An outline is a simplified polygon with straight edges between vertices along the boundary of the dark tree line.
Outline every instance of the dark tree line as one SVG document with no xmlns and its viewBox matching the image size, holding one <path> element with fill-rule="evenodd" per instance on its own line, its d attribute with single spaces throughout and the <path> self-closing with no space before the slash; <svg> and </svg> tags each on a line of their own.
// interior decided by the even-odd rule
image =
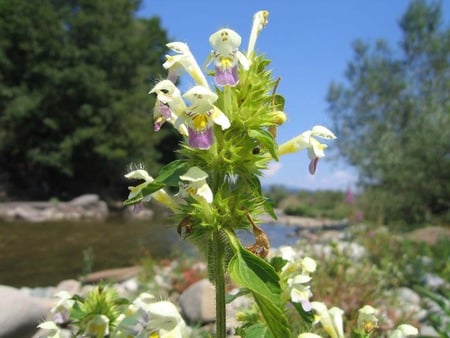
<svg viewBox="0 0 450 338">
<path fill-rule="evenodd" d="M 152 98 L 147 94 L 153 83 L 165 73 L 161 65 L 166 49 L 167 37 L 157 18 L 145 19 L 134 17 L 140 2 L 135 0 L 42 0 L 38 1 L 18 0 L 0 0 L 0 186 L 12 198 L 68 198 L 84 192 L 97 192 L 107 197 L 126 194 L 126 185 L 122 179 L 129 163 L 142 162 L 150 172 L 156 171 L 161 162 L 170 160 L 173 156 L 172 148 L 177 141 L 171 132 L 166 130 L 156 134 L 152 131 L 151 112 L 153 104 Z"/>
</svg>

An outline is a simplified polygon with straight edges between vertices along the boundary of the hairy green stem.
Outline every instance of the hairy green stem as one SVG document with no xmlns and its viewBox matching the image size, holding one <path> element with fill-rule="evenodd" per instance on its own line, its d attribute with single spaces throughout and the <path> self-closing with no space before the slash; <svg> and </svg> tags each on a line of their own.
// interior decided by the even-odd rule
<svg viewBox="0 0 450 338">
<path fill-rule="evenodd" d="M 215 253 L 214 261 L 215 259 L 215 279 L 216 301 L 216 338 L 226 338 L 226 314 L 225 291 L 225 277 L 224 254 L 224 248 L 223 244 L 220 239 L 220 235 L 218 231 L 216 231 L 213 236 L 214 236 Z"/>
</svg>

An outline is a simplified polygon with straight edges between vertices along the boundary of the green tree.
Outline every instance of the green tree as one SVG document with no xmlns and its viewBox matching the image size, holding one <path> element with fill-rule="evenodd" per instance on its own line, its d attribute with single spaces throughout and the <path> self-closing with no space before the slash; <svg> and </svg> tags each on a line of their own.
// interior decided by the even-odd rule
<svg viewBox="0 0 450 338">
<path fill-rule="evenodd" d="M 161 149 L 176 141 L 167 130 L 157 134 L 152 132 L 151 111 L 154 102 L 147 93 L 153 82 L 164 74 L 161 64 L 166 48 L 166 34 L 157 18 L 140 19 L 133 16 L 140 3 L 136 0 L 68 0 L 16 1 L 0 0 L 0 169 L 2 177 L 6 182 L 10 196 L 26 198 L 70 197 L 83 192 L 96 192 L 110 196 L 124 190 L 122 178 L 128 163 L 144 159 L 150 172 L 157 168 L 161 155 Z M 171 160 L 169 151 L 165 159 Z"/>
<path fill-rule="evenodd" d="M 339 139 L 339 150 L 344 159 L 359 170 L 360 182 L 370 197 L 369 206 L 384 217 L 383 221 L 421 222 L 432 216 L 449 216 L 450 200 L 450 87 L 450 29 L 442 24 L 441 4 L 418 0 L 412 2 L 399 22 L 403 33 L 399 49 L 393 50 L 381 39 L 372 46 L 359 40 L 354 43 L 354 58 L 347 66 L 345 83 L 331 83 L 328 93 L 329 112 L 334 122 L 334 127 Z"/>
</svg>

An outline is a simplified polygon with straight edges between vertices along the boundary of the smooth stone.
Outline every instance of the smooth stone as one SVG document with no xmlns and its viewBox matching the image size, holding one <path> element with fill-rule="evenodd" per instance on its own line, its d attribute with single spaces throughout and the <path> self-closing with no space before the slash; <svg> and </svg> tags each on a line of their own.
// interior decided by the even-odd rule
<svg viewBox="0 0 450 338">
<path fill-rule="evenodd" d="M 46 300 L 44 300 L 28 295 L 24 292 L 12 287 L 0 285 L 0 337 L 12 337 L 16 338 L 23 337 L 31 337 L 37 330 L 37 325 L 46 317 L 52 305 Z"/>
<path fill-rule="evenodd" d="M 100 200 L 98 195 L 94 194 L 83 194 L 85 195 L 81 195 L 71 200 L 69 203 L 73 205 L 80 206 L 89 206 L 93 204 L 97 204 Z"/>
<path fill-rule="evenodd" d="M 208 323 L 214 321 L 216 317 L 215 312 L 215 288 L 210 281 L 206 279 L 203 279 L 189 286 L 179 297 L 179 304 L 184 318 L 191 323 Z"/>
</svg>

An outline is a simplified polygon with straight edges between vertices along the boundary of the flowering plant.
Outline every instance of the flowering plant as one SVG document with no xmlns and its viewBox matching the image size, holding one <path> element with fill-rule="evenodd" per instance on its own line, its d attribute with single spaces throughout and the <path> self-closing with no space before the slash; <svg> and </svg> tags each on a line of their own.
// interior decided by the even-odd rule
<svg viewBox="0 0 450 338">
<path fill-rule="evenodd" d="M 306 149 L 310 160 L 309 173 L 314 174 L 327 146 L 318 139 L 332 140 L 337 137 L 324 126 L 315 126 L 279 146 L 276 140 L 277 127 L 285 122 L 284 99 L 277 91 L 279 80 L 273 78 L 268 68 L 270 61 L 254 51 L 257 37 L 268 22 L 268 11 L 260 11 L 255 14 L 246 53 L 240 50 L 241 36 L 231 29 L 221 29 L 210 36 L 209 40 L 212 50 L 205 64 L 207 68 L 212 62 L 215 69 L 203 72 L 186 43 L 173 42 L 166 45 L 171 51 L 163 65 L 168 71 L 168 77 L 155 84 L 149 93 L 156 96 L 154 111 L 154 130 L 158 131 L 166 121 L 173 125 L 185 139 L 180 146 L 180 158 L 163 167 L 154 179 L 144 168 L 136 168 L 125 175 L 127 179 L 140 180 L 137 185 L 129 187 L 130 193 L 124 205 L 138 207 L 153 198 L 172 210 L 178 223 L 177 230 L 180 235 L 196 244 L 207 258 L 209 278 L 216 288 L 216 334 L 218 338 L 226 337 L 225 303 L 244 295 L 252 296 L 256 307 L 238 315 L 242 324 L 235 332 L 243 337 L 318 337 L 309 331 L 319 322 L 331 338 L 343 337 L 342 309 L 334 308 L 328 309 L 325 304 L 311 301 L 310 281 L 316 268 L 316 262 L 308 257 L 296 258 L 295 253 L 287 249 L 269 261 L 270 240 L 258 224 L 263 213 L 276 217 L 270 201 L 264 196 L 259 178 L 272 160 L 279 161 L 279 156 Z M 108 297 L 102 302 L 105 293 L 97 292 L 93 298 L 113 311 L 89 311 L 90 301 L 73 298 L 62 302 L 70 307 L 71 318 L 82 327 L 83 334 L 90 337 L 120 337 L 129 335 L 141 337 L 185 337 L 184 323 L 175 310 L 165 302 L 155 302 L 151 295 L 145 295 L 129 305 L 117 303 Z M 365 316 L 355 333 L 355 337 L 368 337 L 376 325 L 374 318 Z M 177 79 L 184 71 L 191 76 L 196 84 L 183 94 L 176 86 Z M 254 245 L 244 247 L 237 235 L 239 229 L 246 229 L 254 233 Z M 225 299 L 225 275 L 241 288 L 238 293 Z M 54 322 L 45 322 L 40 326 L 54 332 Z M 214 78 L 214 87 L 208 82 L 208 75 Z M 173 196 L 169 192 L 174 189 L 179 189 Z"/>
<path fill-rule="evenodd" d="M 269 251 L 270 245 L 268 237 L 258 225 L 258 218 L 263 212 L 275 216 L 272 207 L 263 194 L 259 179 L 271 160 L 278 160 L 280 155 L 307 149 L 311 161 L 309 168 L 311 175 L 315 173 L 319 158 L 323 157 L 326 146 L 315 138 L 334 139 L 335 135 L 324 126 L 316 126 L 280 146 L 276 143 L 276 128 L 285 122 L 284 98 L 276 92 L 278 83 L 267 68 L 270 61 L 254 51 L 257 37 L 268 22 L 268 11 L 259 11 L 254 16 L 248 47 L 245 53 L 240 50 L 242 39 L 238 33 L 230 29 L 221 29 L 210 36 L 209 40 L 212 50 L 205 63 L 206 68 L 213 62 L 214 69 L 204 74 L 186 43 L 173 42 L 166 45 L 173 53 L 167 56 L 163 65 L 168 71 L 168 77 L 155 85 L 149 92 L 156 95 L 154 114 L 154 130 L 158 131 L 165 122 L 171 123 L 185 139 L 180 150 L 181 158 L 163 167 L 158 176 L 153 179 L 142 168 L 128 173 L 127 178 L 142 178 L 145 182 L 130 188 L 130 195 L 124 205 L 137 205 L 153 197 L 173 210 L 179 222 L 178 229 L 179 234 L 196 243 L 208 259 L 209 278 L 216 286 L 217 333 L 219 338 L 225 334 L 225 273 L 229 274 L 231 280 L 253 296 L 262 314 L 265 330 L 276 337 L 290 337 L 288 321 L 284 313 L 284 297 L 279 273 L 265 258 Z M 306 272 L 302 276 L 287 280 L 287 286 L 298 299 L 307 298 L 308 290 L 299 291 L 302 284 L 309 280 Z M 176 86 L 176 80 L 183 72 L 187 72 L 195 82 L 194 86 L 183 94 Z M 247 229 L 253 232 L 255 239 L 254 245 L 247 247 L 243 246 L 236 234 L 237 229 Z M 164 189 L 169 187 L 179 188 L 179 192 L 174 196 L 169 196 Z M 208 79 L 209 74 L 214 77 L 215 87 L 211 89 Z"/>
</svg>

